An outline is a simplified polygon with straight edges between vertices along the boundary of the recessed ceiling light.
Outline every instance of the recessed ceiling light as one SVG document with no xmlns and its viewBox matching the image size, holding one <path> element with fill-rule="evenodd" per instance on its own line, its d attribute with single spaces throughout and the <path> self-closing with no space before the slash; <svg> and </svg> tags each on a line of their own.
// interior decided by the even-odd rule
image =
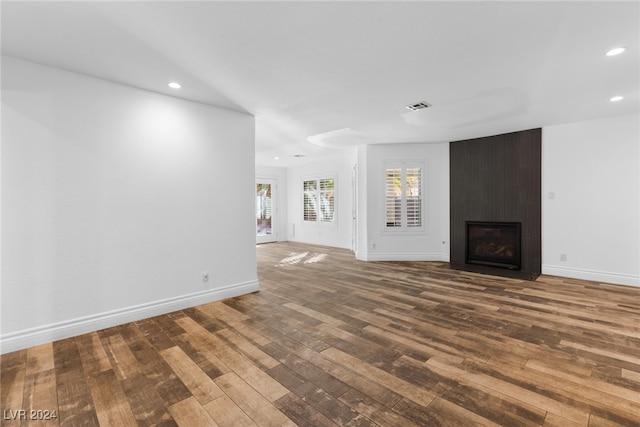
<svg viewBox="0 0 640 427">
<path fill-rule="evenodd" d="M 622 47 L 618 47 L 610 50 L 605 54 L 608 56 L 613 56 L 618 55 L 624 52 L 626 48 Z"/>
<path fill-rule="evenodd" d="M 609 99 L 611 100 L 609 101 L 614 102 L 621 101 L 623 98 L 624 100 L 623 96 L 615 96 Z"/>
<path fill-rule="evenodd" d="M 272 159 L 277 160 L 281 159 L 279 158 L 281 157 L 276 156 Z"/>
<path fill-rule="evenodd" d="M 171 88 L 174 89 L 179 89 L 181 88 L 181 84 L 177 82 L 171 82 L 167 85 Z"/>
</svg>

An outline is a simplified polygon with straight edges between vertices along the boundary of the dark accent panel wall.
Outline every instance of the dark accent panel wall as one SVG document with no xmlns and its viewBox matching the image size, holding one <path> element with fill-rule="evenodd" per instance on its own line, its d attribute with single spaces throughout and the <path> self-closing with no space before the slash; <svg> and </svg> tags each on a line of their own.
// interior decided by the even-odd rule
<svg viewBox="0 0 640 427">
<path fill-rule="evenodd" d="M 493 221 L 522 222 L 521 248 L 522 260 L 521 272 L 525 278 L 528 274 L 534 278 L 541 273 L 541 128 L 468 140 L 450 142 L 450 263 L 455 267 L 465 266 L 465 221 Z M 507 272 L 497 268 L 493 272 L 498 275 Z"/>
</svg>

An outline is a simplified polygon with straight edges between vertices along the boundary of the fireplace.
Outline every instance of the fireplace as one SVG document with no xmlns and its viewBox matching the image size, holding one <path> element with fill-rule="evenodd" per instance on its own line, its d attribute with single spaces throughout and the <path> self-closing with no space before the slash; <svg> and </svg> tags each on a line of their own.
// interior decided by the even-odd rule
<svg viewBox="0 0 640 427">
<path fill-rule="evenodd" d="M 466 221 L 466 239 L 465 262 L 468 264 L 475 264 L 503 268 L 511 270 L 520 270 L 521 266 L 521 224 L 518 222 L 490 222 Z"/>
</svg>

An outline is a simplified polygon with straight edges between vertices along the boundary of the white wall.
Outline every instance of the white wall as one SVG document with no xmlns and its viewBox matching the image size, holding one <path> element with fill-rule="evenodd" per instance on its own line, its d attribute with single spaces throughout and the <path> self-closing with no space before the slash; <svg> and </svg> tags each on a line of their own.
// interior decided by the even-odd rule
<svg viewBox="0 0 640 427">
<path fill-rule="evenodd" d="M 369 238 L 368 233 L 369 223 L 367 213 L 367 204 L 368 196 L 367 194 L 369 186 L 367 180 L 369 170 L 367 161 L 369 152 L 370 145 L 361 145 L 357 147 L 356 167 L 357 178 L 356 182 L 357 194 L 355 198 L 356 226 L 355 240 L 354 250 L 356 258 L 360 260 L 366 260 L 367 250 Z"/>
<path fill-rule="evenodd" d="M 350 151 L 344 150 L 341 156 L 311 164 L 288 168 L 287 172 L 288 230 L 288 240 L 293 241 L 351 249 L 353 228 L 352 219 L 353 198 L 352 185 L 352 172 L 355 161 L 355 149 Z M 335 176 L 336 182 L 336 220 L 332 223 L 311 223 L 303 221 L 303 181 L 307 179 L 322 178 L 330 178 Z"/>
<path fill-rule="evenodd" d="M 256 179 L 268 179 L 276 181 L 277 187 L 274 192 L 276 200 L 276 210 L 273 214 L 275 218 L 275 223 L 271 225 L 274 227 L 275 235 L 277 241 L 287 241 L 287 205 L 287 169 L 260 165 L 255 166 Z"/>
<path fill-rule="evenodd" d="M 635 114 L 543 128 L 543 273 L 562 276 L 640 286 L 640 118 Z M 566 261 L 561 260 L 562 253 L 566 255 Z"/>
<path fill-rule="evenodd" d="M 359 237 L 357 257 L 363 260 L 430 260 L 449 261 L 449 143 L 439 143 L 437 144 L 391 144 L 371 145 L 366 148 L 366 155 L 359 155 L 366 158 L 366 190 L 362 185 L 360 191 L 366 191 L 366 209 L 359 210 L 359 219 L 367 219 L 366 237 L 360 233 Z M 384 233 L 384 162 L 391 160 L 408 160 L 422 161 L 425 165 L 426 227 L 425 231 L 403 235 Z"/>
<path fill-rule="evenodd" d="M 254 117 L 186 101 L 23 61 L 2 57 L 2 260 L 1 345 L 5 352 L 229 296 L 257 290 L 254 203 Z M 201 272 L 209 271 L 209 282 L 202 281 Z"/>
</svg>

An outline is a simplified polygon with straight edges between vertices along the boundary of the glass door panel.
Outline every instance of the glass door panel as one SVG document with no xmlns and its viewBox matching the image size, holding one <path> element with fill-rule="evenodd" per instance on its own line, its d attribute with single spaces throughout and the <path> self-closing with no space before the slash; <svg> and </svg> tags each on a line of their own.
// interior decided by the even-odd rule
<svg viewBox="0 0 640 427">
<path fill-rule="evenodd" d="M 274 181 L 266 180 L 260 180 L 256 182 L 256 243 L 263 243 L 276 241 L 275 230 L 275 220 L 274 216 L 275 210 L 275 185 Z"/>
</svg>

